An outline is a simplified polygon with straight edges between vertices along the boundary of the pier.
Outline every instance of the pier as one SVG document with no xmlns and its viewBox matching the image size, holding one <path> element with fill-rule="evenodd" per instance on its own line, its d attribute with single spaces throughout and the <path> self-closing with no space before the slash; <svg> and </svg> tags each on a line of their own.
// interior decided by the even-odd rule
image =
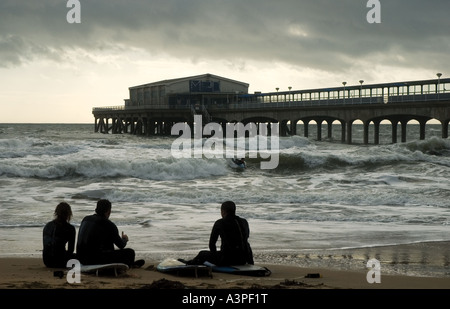
<svg viewBox="0 0 450 309">
<path fill-rule="evenodd" d="M 202 125 L 212 122 L 218 123 L 225 127 L 227 123 L 248 123 L 265 124 L 278 123 L 281 136 L 297 135 L 298 130 L 303 132 L 303 136 L 310 137 L 309 128 L 312 123 L 316 124 L 317 140 L 323 140 L 322 126 L 326 126 L 327 138 L 333 138 L 333 128 L 339 127 L 341 143 L 352 143 L 352 126 L 356 123 L 363 124 L 363 144 L 379 144 L 380 124 L 389 124 L 392 129 L 392 143 L 398 143 L 398 130 L 401 129 L 400 142 L 406 142 L 407 125 L 413 123 L 420 126 L 418 139 L 425 139 L 426 123 L 440 124 L 442 138 L 448 138 L 450 117 L 450 79 L 441 79 L 439 74 L 437 79 L 364 85 L 362 80 L 356 85 L 348 86 L 344 81 L 340 87 L 299 90 L 277 91 L 264 93 L 258 92 L 247 94 L 248 84 L 209 74 L 164 81 L 129 88 L 131 99 L 126 99 L 124 106 L 94 107 L 92 112 L 95 118 L 95 132 L 118 134 L 125 133 L 150 136 L 161 135 L 170 135 L 173 124 L 182 122 L 194 127 L 194 115 L 202 115 Z"/>
</svg>

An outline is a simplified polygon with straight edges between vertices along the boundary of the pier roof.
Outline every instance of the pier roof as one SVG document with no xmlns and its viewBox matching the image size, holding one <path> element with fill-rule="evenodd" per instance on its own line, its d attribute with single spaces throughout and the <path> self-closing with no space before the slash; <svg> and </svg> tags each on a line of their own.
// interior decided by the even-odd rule
<svg viewBox="0 0 450 309">
<path fill-rule="evenodd" d="M 237 84 L 239 84 L 248 87 L 249 85 L 250 84 L 246 83 L 212 74 L 207 73 L 205 74 L 185 77 L 172 79 L 168 79 L 139 85 L 135 86 L 129 87 L 129 89 L 141 88 L 143 87 L 154 86 L 169 85 L 180 82 L 185 81 L 200 79 L 210 79 L 210 78 L 222 80 Z"/>
</svg>

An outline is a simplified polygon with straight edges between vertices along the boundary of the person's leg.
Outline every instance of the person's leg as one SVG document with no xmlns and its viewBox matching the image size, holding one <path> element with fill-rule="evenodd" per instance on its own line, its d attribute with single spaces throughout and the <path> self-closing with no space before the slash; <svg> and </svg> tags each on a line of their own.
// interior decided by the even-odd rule
<svg viewBox="0 0 450 309">
<path fill-rule="evenodd" d="M 205 250 L 201 251 L 200 251 L 197 256 L 193 259 L 187 262 L 187 264 L 192 265 L 202 265 L 207 261 L 213 264 L 217 264 L 217 263 L 219 260 L 219 253 L 217 252 L 213 252 Z"/>
<path fill-rule="evenodd" d="M 117 263 L 123 263 L 129 266 L 130 268 L 134 266 L 135 252 L 133 249 L 129 248 L 123 248 L 125 249 L 121 249 L 102 253 L 100 259 L 99 257 L 99 262 L 102 264 Z"/>
</svg>

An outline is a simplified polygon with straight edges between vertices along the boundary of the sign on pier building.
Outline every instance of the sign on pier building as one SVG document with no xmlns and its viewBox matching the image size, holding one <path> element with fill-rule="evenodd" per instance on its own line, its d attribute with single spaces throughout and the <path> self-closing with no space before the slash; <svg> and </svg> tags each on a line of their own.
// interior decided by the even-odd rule
<svg viewBox="0 0 450 309">
<path fill-rule="evenodd" d="M 192 76 L 181 78 L 171 79 L 130 87 L 129 90 L 130 98 L 125 100 L 125 107 L 157 106 L 162 107 L 179 107 L 204 104 L 205 105 L 213 105 L 230 103 L 236 101 L 237 96 L 248 93 L 249 84 L 242 82 L 210 74 L 204 74 L 202 75 Z"/>
</svg>

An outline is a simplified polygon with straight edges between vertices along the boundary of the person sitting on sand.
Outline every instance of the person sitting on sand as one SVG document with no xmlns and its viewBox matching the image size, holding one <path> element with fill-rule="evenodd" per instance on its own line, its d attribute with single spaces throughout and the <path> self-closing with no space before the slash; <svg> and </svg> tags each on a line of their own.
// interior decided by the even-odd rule
<svg viewBox="0 0 450 309">
<path fill-rule="evenodd" d="M 250 232 L 249 225 L 247 220 L 236 215 L 236 206 L 234 202 L 230 201 L 227 201 L 221 204 L 221 214 L 222 218 L 217 220 L 214 224 L 210 235 L 209 244 L 209 251 L 207 250 L 200 251 L 194 259 L 187 261 L 180 259 L 180 261 L 190 265 L 201 265 L 207 261 L 217 266 L 236 265 L 254 264 L 252 250 L 248 240 Z M 219 237 L 221 238 L 221 242 L 220 251 L 217 250 L 216 243 Z"/>
<path fill-rule="evenodd" d="M 45 225 L 43 231 L 43 262 L 47 267 L 56 268 L 65 268 L 68 260 L 75 258 L 74 250 L 75 246 L 75 239 L 76 231 L 74 226 L 69 223 L 72 217 L 72 211 L 70 205 L 65 202 L 61 202 L 56 206 L 54 213 L 54 219 Z"/>
<path fill-rule="evenodd" d="M 142 267 L 146 261 L 140 260 L 135 261 L 135 251 L 130 248 L 125 248 L 128 241 L 128 236 L 122 232 L 120 237 L 117 226 L 109 219 L 111 212 L 112 205 L 110 201 L 105 199 L 101 199 L 97 203 L 95 214 L 87 216 L 82 220 L 79 230 L 77 245 L 77 256 L 82 264 L 90 265 L 97 264 L 120 263 L 126 264 L 130 267 Z M 115 249 L 114 245 L 120 249 Z"/>
</svg>

